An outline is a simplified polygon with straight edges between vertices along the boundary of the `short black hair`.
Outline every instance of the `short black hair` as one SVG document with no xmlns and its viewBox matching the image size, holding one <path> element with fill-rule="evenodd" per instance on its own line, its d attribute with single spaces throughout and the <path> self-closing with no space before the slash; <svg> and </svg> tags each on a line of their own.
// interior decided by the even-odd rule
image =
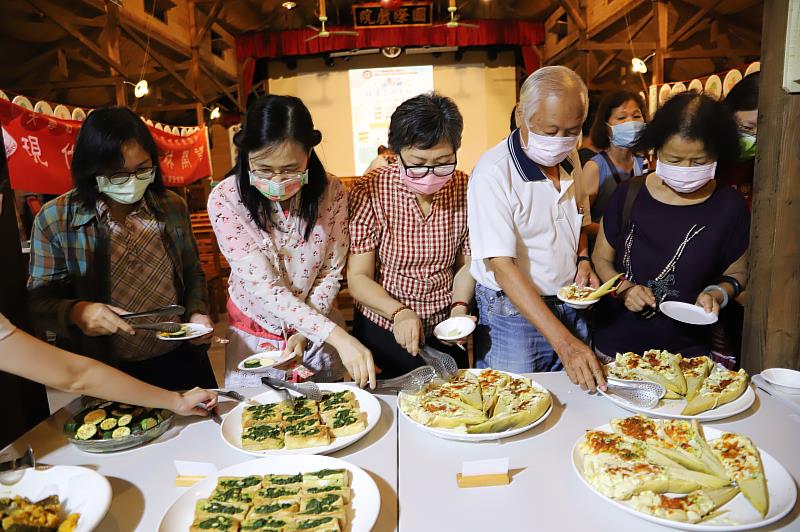
<svg viewBox="0 0 800 532">
<path fill-rule="evenodd" d="M 634 148 L 638 152 L 645 152 L 651 149 L 658 151 L 673 135 L 679 135 L 684 138 L 703 142 L 705 150 L 719 161 L 725 162 L 738 160 L 740 149 L 737 125 L 732 113 L 725 104 L 702 94 L 690 91 L 678 94 L 672 97 L 657 111 L 652 119 L 642 131 Z"/>
<path fill-rule="evenodd" d="M 304 238 L 309 239 L 317 220 L 319 204 L 328 186 L 327 174 L 321 161 L 313 149 L 322 141 L 321 132 L 315 129 L 309 110 L 299 98 L 291 96 L 269 95 L 257 98 L 248 109 L 242 129 L 234 136 L 234 142 L 239 151 L 236 169 L 238 190 L 243 203 L 260 229 L 265 230 L 273 224 L 268 207 L 271 202 L 249 183 L 249 152 L 257 151 L 289 141 L 297 142 L 310 152 L 308 167 L 308 182 L 302 189 L 300 200 L 300 216 L 306 223 Z"/>
<path fill-rule="evenodd" d="M 634 101 L 639 108 L 643 117 L 646 117 L 644 103 L 641 98 L 637 93 L 625 90 L 617 90 L 609 93 L 604 96 L 598 105 L 590 131 L 590 136 L 593 146 L 599 150 L 604 150 L 610 147 L 609 129 L 607 124 L 614 109 L 624 104 L 629 101 Z"/>
<path fill-rule="evenodd" d="M 754 72 L 745 77 L 731 89 L 725 99 L 725 104 L 730 108 L 732 112 L 743 111 L 753 111 L 758 109 L 758 101 L 760 74 L 759 72 Z"/>
<path fill-rule="evenodd" d="M 394 153 L 400 153 L 401 149 L 408 148 L 429 149 L 446 140 L 456 152 L 460 147 L 463 128 L 463 118 L 454 101 L 447 97 L 434 93 L 425 93 L 407 100 L 399 105 L 391 116 L 388 138 L 389 146 Z"/>
<path fill-rule="evenodd" d="M 159 196 L 166 192 L 159 162 L 159 154 L 157 146 L 151 134 L 143 120 L 128 108 L 114 106 L 95 109 L 90 113 L 82 124 L 75 145 L 71 165 L 74 188 L 79 202 L 87 209 L 94 209 L 98 197 L 97 176 L 110 174 L 119 170 L 124 166 L 123 145 L 134 140 L 150 156 L 155 170 L 154 181 L 148 186 L 148 190 Z"/>
</svg>

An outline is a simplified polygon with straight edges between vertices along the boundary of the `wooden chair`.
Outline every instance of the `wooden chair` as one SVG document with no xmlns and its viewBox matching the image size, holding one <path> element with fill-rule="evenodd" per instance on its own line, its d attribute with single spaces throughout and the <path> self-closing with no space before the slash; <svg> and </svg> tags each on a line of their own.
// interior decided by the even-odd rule
<svg viewBox="0 0 800 532">
<path fill-rule="evenodd" d="M 190 214 L 192 228 L 198 247 L 200 261 L 207 281 L 211 318 L 216 321 L 220 313 L 224 312 L 227 299 L 227 283 L 230 267 L 224 257 L 220 252 L 217 244 L 216 237 L 210 222 L 207 211 L 203 211 Z"/>
</svg>

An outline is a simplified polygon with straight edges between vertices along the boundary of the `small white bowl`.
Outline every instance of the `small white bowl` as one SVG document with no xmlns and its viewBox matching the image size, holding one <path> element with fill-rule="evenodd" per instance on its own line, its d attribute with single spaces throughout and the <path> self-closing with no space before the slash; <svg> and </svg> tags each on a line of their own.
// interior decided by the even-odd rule
<svg viewBox="0 0 800 532">
<path fill-rule="evenodd" d="M 566 298 L 561 295 L 561 289 L 557 294 L 558 299 L 566 304 L 572 308 L 580 310 L 588 308 L 593 305 L 599 301 L 599 299 L 587 300 L 589 301 L 581 300 L 571 300 Z"/>
<path fill-rule="evenodd" d="M 241 361 L 238 366 L 238 369 L 242 371 L 253 372 L 258 372 L 273 367 L 281 362 L 282 362 L 282 351 L 278 350 L 273 351 L 267 351 L 254 354 Z M 257 366 L 247 368 L 246 363 L 258 360 L 261 363 Z"/>
<path fill-rule="evenodd" d="M 800 371 L 783 368 L 770 368 L 762 371 L 761 376 L 771 385 L 777 390 L 781 392 L 793 395 L 800 395 Z"/>
<path fill-rule="evenodd" d="M 469 317 L 460 316 L 445 320 L 437 325 L 434 330 L 434 334 L 437 339 L 445 341 L 455 341 L 460 340 L 472 334 L 476 327 L 475 322 Z"/>
</svg>

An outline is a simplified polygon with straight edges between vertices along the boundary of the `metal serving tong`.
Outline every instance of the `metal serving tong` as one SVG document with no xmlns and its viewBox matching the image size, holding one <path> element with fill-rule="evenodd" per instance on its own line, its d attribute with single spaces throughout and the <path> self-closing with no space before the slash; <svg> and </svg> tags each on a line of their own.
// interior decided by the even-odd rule
<svg viewBox="0 0 800 532">
<path fill-rule="evenodd" d="M 127 320 L 150 316 L 183 316 L 185 312 L 185 308 L 180 305 L 171 305 L 140 312 L 120 315 L 121 319 Z"/>
<path fill-rule="evenodd" d="M 14 471 L 27 468 L 34 468 L 36 465 L 35 457 L 31 447 L 28 448 L 24 455 L 12 460 L 0 463 L 0 472 L 5 472 Z"/>
<path fill-rule="evenodd" d="M 612 378 L 607 378 L 607 391 L 622 398 L 634 406 L 646 409 L 651 409 L 657 406 L 660 400 L 664 397 L 666 390 L 662 385 L 650 381 L 628 380 L 624 380 Z"/>
<path fill-rule="evenodd" d="M 262 383 L 270 387 L 281 389 L 281 388 L 293 391 L 309 399 L 316 401 L 322 401 L 322 393 L 318 386 L 314 382 L 293 383 L 266 376 L 261 378 Z"/>
<path fill-rule="evenodd" d="M 426 345 L 421 346 L 419 354 L 426 364 L 434 369 L 441 379 L 448 380 L 458 372 L 458 367 L 454 358 L 448 354 L 434 349 Z"/>
<path fill-rule="evenodd" d="M 421 390 L 436 377 L 436 372 L 433 367 L 426 365 L 415 369 L 408 373 L 391 379 L 379 380 L 373 393 L 384 392 L 398 393 L 401 392 L 413 394 Z"/>
<path fill-rule="evenodd" d="M 256 406 L 260 404 L 253 399 L 244 397 L 243 395 L 238 392 L 231 390 L 217 390 L 217 394 L 223 396 L 227 397 L 236 401 L 246 403 L 249 405 Z"/>
<path fill-rule="evenodd" d="M 157 332 L 173 333 L 180 332 L 182 325 L 176 322 L 156 322 L 158 323 L 146 324 L 142 324 L 132 323 L 131 327 L 135 329 L 150 330 L 159 331 Z"/>
</svg>

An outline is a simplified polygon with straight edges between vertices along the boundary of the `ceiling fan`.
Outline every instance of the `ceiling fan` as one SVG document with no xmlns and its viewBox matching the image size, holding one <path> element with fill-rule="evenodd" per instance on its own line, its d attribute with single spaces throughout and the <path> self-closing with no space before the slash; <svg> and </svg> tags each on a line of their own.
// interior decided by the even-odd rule
<svg viewBox="0 0 800 532">
<path fill-rule="evenodd" d="M 456 4 L 456 0 L 449 0 L 448 12 L 450 16 L 450 20 L 447 23 L 443 24 L 436 25 L 436 27 L 459 28 L 457 27 L 479 28 L 479 26 L 471 23 L 460 22 L 456 15 L 458 8 Z"/>
<path fill-rule="evenodd" d="M 360 34 L 356 31 L 328 31 L 326 28 L 327 17 L 326 8 L 326 0 L 319 0 L 319 20 L 321 25 L 321 29 L 309 24 L 307 27 L 317 32 L 316 34 L 306 39 L 306 42 L 319 38 L 326 38 L 332 35 L 344 35 L 357 36 Z"/>
</svg>

